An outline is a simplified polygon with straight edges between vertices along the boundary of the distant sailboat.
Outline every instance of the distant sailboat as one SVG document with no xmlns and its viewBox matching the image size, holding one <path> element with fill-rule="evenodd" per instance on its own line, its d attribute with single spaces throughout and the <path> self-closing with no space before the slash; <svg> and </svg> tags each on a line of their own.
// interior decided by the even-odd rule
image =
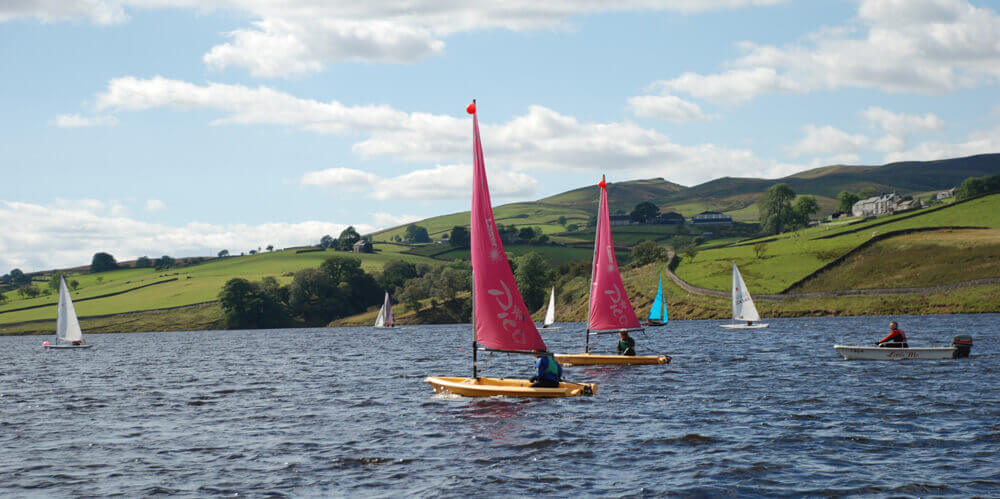
<svg viewBox="0 0 1000 499">
<path fill-rule="evenodd" d="M 474 100 L 467 108 L 467 112 L 473 115 L 473 142 L 472 203 L 470 215 L 470 252 L 473 275 L 473 310 L 472 377 L 454 377 L 430 376 L 425 379 L 437 393 L 448 392 L 456 395 L 477 397 L 500 396 L 523 397 L 559 397 L 593 395 L 597 385 L 562 381 L 557 388 L 532 387 L 532 382 L 526 379 L 494 378 L 480 377 L 478 373 L 477 354 L 481 347 L 487 351 L 534 355 L 548 350 L 525 305 L 518 288 L 497 229 L 491 204 L 476 110 L 476 105 Z"/>
<path fill-rule="evenodd" d="M 50 344 L 47 341 L 42 344 L 47 349 L 76 349 L 89 348 L 93 345 L 83 343 L 82 332 L 70 295 L 69 291 L 64 278 L 60 277 L 60 285 L 57 318 L 56 339 L 54 344 Z"/>
<path fill-rule="evenodd" d="M 394 317 L 393 315 L 390 297 L 388 291 L 385 294 L 384 302 L 379 312 L 375 322 L 374 327 L 379 328 L 394 327 Z"/>
<path fill-rule="evenodd" d="M 751 296 L 741 275 L 734 261 L 732 271 L 732 297 L 733 323 L 720 325 L 724 328 L 733 329 L 755 329 L 768 327 L 767 323 L 754 323 L 760 321 L 760 317 Z"/>
<path fill-rule="evenodd" d="M 549 304 L 543 324 L 542 328 L 556 329 L 551 327 L 555 322 L 555 303 L 554 286 L 551 291 Z"/>
<path fill-rule="evenodd" d="M 668 312 L 666 303 L 663 296 L 662 274 L 660 276 L 658 290 L 650 311 L 646 325 L 649 326 L 663 326 L 667 324 L 668 320 Z"/>
<path fill-rule="evenodd" d="M 556 354 L 557 361 L 573 365 L 617 365 L 662 364 L 670 362 L 669 356 L 639 356 L 590 354 L 590 336 L 643 330 L 625 290 L 618 267 L 610 225 L 606 182 L 603 176 L 598 185 L 600 192 L 591 279 L 590 300 L 588 316 L 588 326 L 585 332 L 585 352 L 581 354 Z"/>
</svg>

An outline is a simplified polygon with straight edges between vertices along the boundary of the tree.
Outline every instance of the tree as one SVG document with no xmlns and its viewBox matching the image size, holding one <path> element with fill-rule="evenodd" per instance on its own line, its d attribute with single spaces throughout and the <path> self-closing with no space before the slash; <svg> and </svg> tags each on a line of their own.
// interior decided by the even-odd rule
<svg viewBox="0 0 1000 499">
<path fill-rule="evenodd" d="M 394 260 L 385 264 L 379 282 L 382 288 L 388 292 L 395 294 L 409 280 L 418 276 L 416 268 L 412 263 L 400 260 Z"/>
<path fill-rule="evenodd" d="M 267 251 L 269 252 L 273 252 L 274 248 L 275 247 L 271 244 L 269 244 L 266 248 Z"/>
<path fill-rule="evenodd" d="M 115 270 L 119 268 L 118 264 L 113 256 L 105 252 L 99 252 L 93 256 L 90 268 L 90 273 L 94 273 Z"/>
<path fill-rule="evenodd" d="M 361 239 L 361 236 L 353 226 L 350 226 L 342 231 L 337 241 L 337 246 L 340 250 L 349 251 L 353 249 L 353 245 Z"/>
<path fill-rule="evenodd" d="M 528 227 L 524 227 L 519 230 L 518 235 L 518 239 L 524 241 L 529 241 L 535 238 L 535 229 Z"/>
<path fill-rule="evenodd" d="M 319 245 L 322 249 L 327 249 L 331 247 L 335 244 L 335 240 L 329 235 L 324 235 L 321 239 Z"/>
<path fill-rule="evenodd" d="M 658 208 L 655 204 L 645 201 L 637 204 L 630 214 L 632 221 L 640 223 L 645 223 L 655 218 L 660 213 Z"/>
<path fill-rule="evenodd" d="M 289 291 L 289 305 L 292 311 L 301 316 L 307 321 L 313 322 L 331 317 L 342 304 L 336 287 L 328 275 L 317 269 L 304 269 L 295 273 Z"/>
<path fill-rule="evenodd" d="M 767 251 L 767 244 L 762 242 L 754 245 L 753 248 L 755 255 L 758 259 L 764 259 Z"/>
<path fill-rule="evenodd" d="M 10 274 L 3 274 L 0 278 L 0 285 L 4 285 L 9 284 L 11 283 L 11 279 Z"/>
<path fill-rule="evenodd" d="M 69 286 L 74 290 L 76 290 L 79 286 L 79 281 L 78 281 L 74 279 L 74 280 L 69 281 Z"/>
<path fill-rule="evenodd" d="M 219 251 L 217 255 L 220 258 L 224 258 L 229 256 L 230 254 L 229 250 L 228 249 L 224 249 L 220 251 Z"/>
<path fill-rule="evenodd" d="M 956 200 L 962 200 L 991 193 L 1000 192 L 1000 175 L 983 177 L 971 177 L 964 180 L 955 191 L 955 196 Z"/>
<path fill-rule="evenodd" d="M 154 261 L 154 265 L 156 270 L 164 270 L 171 267 L 175 265 L 176 261 L 175 259 L 166 255 L 164 255 Z"/>
<path fill-rule="evenodd" d="M 404 239 L 407 243 L 426 243 L 431 241 L 426 228 L 412 224 L 411 224 L 406 227 Z"/>
<path fill-rule="evenodd" d="M 0 304 L 4 303 L 4 302 L 8 301 L 8 297 L 2 293 L 0 293 Z"/>
<path fill-rule="evenodd" d="M 813 196 L 801 196 L 796 202 L 794 209 L 795 218 L 791 225 L 798 227 L 803 227 L 808 226 L 811 216 L 821 209 Z"/>
<path fill-rule="evenodd" d="M 33 285 L 29 285 L 22 288 L 25 294 L 29 298 L 34 298 L 38 296 L 42 292 L 37 287 Z"/>
<path fill-rule="evenodd" d="M 60 282 L 62 278 L 64 278 L 67 274 L 61 271 L 58 271 L 53 274 L 48 283 L 48 288 L 54 290 L 58 290 L 60 286 Z"/>
<path fill-rule="evenodd" d="M 580 227 L 576 224 L 569 224 L 565 227 L 568 232 L 572 232 L 578 230 L 579 228 Z"/>
<path fill-rule="evenodd" d="M 470 234 L 467 228 L 463 226 L 454 226 L 451 231 L 449 237 L 450 244 L 455 247 L 461 248 L 470 247 Z"/>
<path fill-rule="evenodd" d="M 666 250 L 653 241 L 645 241 L 633 247 L 631 254 L 632 266 L 639 267 L 665 260 L 667 255 Z"/>
<path fill-rule="evenodd" d="M 560 216 L 557 220 L 558 224 L 565 227 L 567 223 L 567 217 L 564 216 Z"/>
<path fill-rule="evenodd" d="M 16 286 L 21 286 L 26 285 L 31 283 L 31 278 L 23 273 L 20 269 L 16 268 L 11 270 L 9 274 L 12 283 Z"/>
<path fill-rule="evenodd" d="M 219 295 L 220 303 L 223 310 L 227 326 L 231 329 L 242 329 L 280 327 L 287 324 L 288 320 L 287 312 L 281 298 L 281 288 L 272 276 L 259 283 L 253 283 L 241 278 L 234 278 L 226 282 Z"/>
<path fill-rule="evenodd" d="M 255 255 L 259 252 L 255 249 L 252 249 L 247 252 L 251 255 Z"/>
<path fill-rule="evenodd" d="M 516 267 L 515 275 L 516 281 L 528 310 L 537 310 L 544 304 L 550 282 L 549 275 L 549 266 L 542 256 L 534 251 L 532 251 L 515 259 Z"/>
<path fill-rule="evenodd" d="M 870 198 L 878 195 L 879 191 L 872 187 L 867 187 L 858 192 L 859 200 L 864 199 Z"/>
<path fill-rule="evenodd" d="M 142 256 L 137 259 L 135 264 L 135 268 L 148 268 L 152 267 L 152 260 L 146 256 Z"/>
<path fill-rule="evenodd" d="M 853 205 L 860 200 L 860 197 L 856 194 L 849 192 L 845 190 L 840 192 L 837 197 L 838 201 L 838 211 L 845 213 L 852 213 Z"/>
<path fill-rule="evenodd" d="M 794 223 L 795 215 L 791 202 L 796 196 L 793 190 L 786 183 L 780 183 L 774 185 L 767 189 L 760 205 L 760 210 L 762 221 L 762 227 L 765 233 L 772 234 L 783 233 L 789 223 Z"/>
</svg>

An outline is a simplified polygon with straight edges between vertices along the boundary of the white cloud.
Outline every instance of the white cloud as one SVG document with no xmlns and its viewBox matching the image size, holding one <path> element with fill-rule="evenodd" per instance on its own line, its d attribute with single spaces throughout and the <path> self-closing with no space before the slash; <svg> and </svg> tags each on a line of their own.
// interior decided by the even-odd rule
<svg viewBox="0 0 1000 499">
<path fill-rule="evenodd" d="M 187 8 L 201 10 L 233 10 L 250 20 L 250 26 L 228 32 L 229 41 L 212 47 L 202 58 L 212 68 L 242 67 L 259 76 L 280 76 L 322 70 L 326 64 L 342 61 L 410 62 L 441 53 L 445 45 L 444 39 L 453 34 L 492 29 L 519 31 L 564 28 L 568 19 L 574 16 L 605 12 L 660 11 L 698 12 L 778 4 L 788 0 L 622 0 L 617 2 L 562 0 L 539 2 L 531 0 L 512 0 L 504 2 L 442 2 L 435 0 L 412 0 L 404 2 L 359 2 L 355 0 L 286 0 L 281 2 L 254 0 L 17 0 L 0 4 L 0 22 L 21 17 L 35 17 L 44 21 L 87 18 L 100 25 L 126 20 L 124 8 L 137 9 Z"/>
<path fill-rule="evenodd" d="M 145 211 L 161 211 L 166 209 L 166 205 L 162 200 L 156 199 L 148 199 L 145 204 Z"/>
<path fill-rule="evenodd" d="M 934 114 L 928 113 L 922 116 L 917 114 L 897 113 L 875 106 L 868 108 L 861 113 L 865 120 L 869 122 L 870 126 L 883 130 L 886 134 L 875 142 L 873 149 L 884 152 L 891 152 L 903 150 L 906 146 L 910 135 L 916 133 L 922 133 L 940 130 L 944 127 L 944 122 Z"/>
<path fill-rule="evenodd" d="M 1000 126 L 991 129 L 978 131 L 970 134 L 965 141 L 954 143 L 935 141 L 924 142 L 909 150 L 888 153 L 885 157 L 886 162 L 908 161 L 912 160 L 925 161 L 1000 152 Z"/>
<path fill-rule="evenodd" d="M 357 190 L 361 190 L 369 188 L 380 179 L 378 176 L 371 173 L 354 169 L 342 168 L 332 168 L 319 171 L 308 172 L 301 177 L 301 184 L 306 185 L 336 187 L 340 189 Z"/>
<path fill-rule="evenodd" d="M 764 93 L 794 91 L 829 90 L 843 88 L 873 88 L 888 92 L 943 93 L 961 88 L 996 84 L 1000 74 L 1000 16 L 991 9 L 974 6 L 964 0 L 860 0 L 857 17 L 845 25 L 821 29 L 798 42 L 780 46 L 741 42 L 738 46 L 745 54 L 728 65 L 737 68 L 722 73 L 706 75 L 687 73 L 674 79 L 657 83 L 664 88 L 719 102 L 739 103 Z"/>
<path fill-rule="evenodd" d="M 810 124 L 803 127 L 806 136 L 788 148 L 794 157 L 804 155 L 834 155 L 841 159 L 856 159 L 855 153 L 866 147 L 869 143 L 868 137 L 861 135 L 853 135 L 831 126 L 818 127 Z"/>
<path fill-rule="evenodd" d="M 714 118 L 703 112 L 697 104 L 672 95 L 646 95 L 628 98 L 628 103 L 633 113 L 638 116 L 658 118 L 677 123 L 696 121 L 708 121 Z"/>
<path fill-rule="evenodd" d="M 355 186 L 356 190 L 366 189 L 370 197 L 381 200 L 394 200 L 398 199 L 419 200 L 461 199 L 471 197 L 471 165 L 439 165 L 434 168 L 415 170 L 396 177 L 382 178 L 367 172 L 343 168 L 309 172 L 303 175 L 300 182 L 304 185 L 335 187 L 341 189 L 345 184 Z M 537 193 L 538 182 L 527 174 L 492 169 L 488 173 L 492 196 L 499 198 L 523 198 Z"/>
<path fill-rule="evenodd" d="M 262 86 L 256 88 L 215 83 L 200 85 L 158 77 L 147 79 L 125 77 L 110 81 L 107 90 L 97 95 L 96 108 L 103 111 L 134 111 L 160 108 L 214 110 L 225 114 L 213 121 L 214 125 L 243 124 L 279 125 L 319 133 L 358 137 L 352 149 L 363 158 L 386 157 L 407 161 L 437 164 L 469 162 L 471 123 L 459 106 L 460 117 L 416 112 L 409 113 L 386 106 L 347 106 L 336 101 L 324 102 L 299 98 Z M 662 133 L 627 122 L 588 123 L 541 106 L 530 106 L 527 113 L 500 124 L 482 124 L 487 164 L 500 167 L 497 171 L 620 171 L 635 175 L 653 175 L 691 183 L 722 175 L 752 175 L 772 167 L 774 163 L 757 159 L 751 151 L 706 144 L 689 146 L 675 143 Z M 322 174 L 317 174 L 310 182 L 322 182 Z M 481 105 L 481 114 L 490 112 Z"/>
<path fill-rule="evenodd" d="M 418 221 L 427 217 L 407 214 L 397 214 L 383 213 L 373 213 L 372 217 L 375 225 L 379 227 L 390 227 L 402 225 Z"/>
<path fill-rule="evenodd" d="M 100 126 L 112 126 L 116 125 L 118 121 L 116 117 L 112 116 L 83 116 L 79 114 L 61 114 L 56 116 L 49 124 L 62 128 L 74 128 Z"/>
<path fill-rule="evenodd" d="M 80 203 L 70 202 L 48 206 L 16 202 L 0 201 L 0 269 L 21 268 L 24 272 L 88 264 L 94 252 L 107 251 L 120 260 L 129 260 L 143 255 L 200 256 L 213 255 L 223 248 L 235 253 L 246 249 L 273 244 L 278 248 L 314 243 L 324 234 L 339 234 L 348 224 L 313 221 L 297 223 L 231 224 L 220 225 L 193 222 L 180 227 L 145 222 L 140 220 L 79 209 Z M 361 234 L 371 232 L 375 227 L 366 224 L 354 225 Z"/>
</svg>

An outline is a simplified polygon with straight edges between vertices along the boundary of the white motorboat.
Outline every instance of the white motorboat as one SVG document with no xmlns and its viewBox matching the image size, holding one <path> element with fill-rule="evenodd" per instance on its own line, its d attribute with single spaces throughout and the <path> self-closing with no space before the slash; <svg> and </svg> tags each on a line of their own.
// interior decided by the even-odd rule
<svg viewBox="0 0 1000 499">
<path fill-rule="evenodd" d="M 921 347 L 895 348 L 871 346 L 843 345 L 834 345 L 834 349 L 846 360 L 906 360 L 910 359 L 923 360 L 938 360 L 968 357 L 972 346 L 972 337 L 967 335 L 961 335 L 955 337 L 951 345 L 944 347 Z"/>
</svg>

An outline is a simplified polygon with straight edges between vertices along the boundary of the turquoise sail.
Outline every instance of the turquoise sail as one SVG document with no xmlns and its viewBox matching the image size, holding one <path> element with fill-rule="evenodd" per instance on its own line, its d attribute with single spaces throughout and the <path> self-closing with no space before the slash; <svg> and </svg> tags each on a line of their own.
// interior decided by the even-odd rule
<svg viewBox="0 0 1000 499">
<path fill-rule="evenodd" d="M 660 321 L 664 323 L 668 322 L 668 312 L 663 297 L 662 276 L 661 274 L 659 281 L 658 290 L 650 311 L 649 320 L 653 320 Z"/>
</svg>

